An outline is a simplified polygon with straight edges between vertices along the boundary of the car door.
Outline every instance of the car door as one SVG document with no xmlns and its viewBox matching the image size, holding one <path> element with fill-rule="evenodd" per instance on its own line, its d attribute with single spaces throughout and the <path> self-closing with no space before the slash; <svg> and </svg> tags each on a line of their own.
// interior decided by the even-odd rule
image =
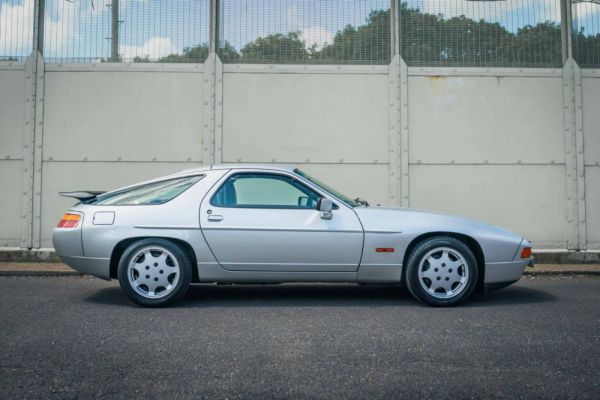
<svg viewBox="0 0 600 400">
<path fill-rule="evenodd" d="M 332 272 L 343 272 L 356 271 L 360 262 L 363 242 L 363 232 L 359 219 L 350 207 L 304 183 L 292 174 L 280 172 L 248 171 L 231 171 L 204 198 L 200 212 L 200 224 L 208 245 L 223 268 L 234 271 Z M 334 201 L 331 219 L 323 219 L 316 209 L 317 200 L 323 195 Z"/>
</svg>

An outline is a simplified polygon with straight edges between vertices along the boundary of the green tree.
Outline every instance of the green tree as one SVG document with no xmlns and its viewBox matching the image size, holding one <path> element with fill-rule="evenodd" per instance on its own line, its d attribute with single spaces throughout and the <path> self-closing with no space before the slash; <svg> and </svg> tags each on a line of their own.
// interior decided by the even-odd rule
<svg viewBox="0 0 600 400">
<path fill-rule="evenodd" d="M 401 7 L 401 55 L 408 65 L 417 66 L 534 67 L 552 66 L 557 67 L 562 64 L 560 24 L 550 21 L 525 26 L 514 32 L 509 31 L 497 22 L 478 21 L 462 16 L 446 18 L 441 14 L 424 13 L 403 3 Z M 373 10 L 361 26 L 347 25 L 335 34 L 333 41 L 320 49 L 315 45 L 307 47 L 299 32 L 277 33 L 255 39 L 243 46 L 239 52 L 227 41 L 217 51 L 223 62 L 265 63 L 376 64 L 388 64 L 391 58 L 390 39 L 390 10 Z M 576 59 L 583 66 L 597 66 L 600 61 L 600 34 L 586 36 L 582 28 L 573 35 L 573 46 Z M 208 54 L 208 45 L 202 44 L 197 46 L 184 49 L 182 54 L 171 54 L 160 59 L 159 62 L 203 62 Z M 148 58 L 136 58 L 134 62 L 149 62 Z"/>
<path fill-rule="evenodd" d="M 374 64 L 386 64 L 390 62 L 390 10 L 375 10 L 370 13 L 365 24 L 357 27 L 348 24 L 343 30 L 337 32 L 332 43 L 324 46 L 320 52 L 316 52 L 313 57 L 318 63 L 330 63 L 334 64 L 345 63 Z"/>
<path fill-rule="evenodd" d="M 507 47 L 507 51 L 510 57 L 512 64 L 520 66 L 553 66 L 560 67 L 562 64 L 561 39 L 561 29 L 559 23 L 547 21 L 533 26 L 528 25 L 522 28 L 519 28 L 514 38 Z"/>
<path fill-rule="evenodd" d="M 299 32 L 290 32 L 286 34 L 281 33 L 269 35 L 265 37 L 260 37 L 245 45 L 241 50 L 241 62 L 272 63 L 305 63 L 312 57 L 306 47 L 305 42 L 301 40 Z"/>
<path fill-rule="evenodd" d="M 573 33 L 573 54 L 575 59 L 581 67 L 588 68 L 600 68 L 600 33 L 593 35 L 586 35 L 583 27 L 581 29 Z"/>
<path fill-rule="evenodd" d="M 206 43 L 191 47 L 184 48 L 182 54 L 171 54 L 160 58 L 155 62 L 166 63 L 201 63 L 205 61 L 209 53 L 208 45 Z M 240 56 L 234 47 L 229 43 L 225 42 L 222 47 L 219 48 L 219 56 L 226 59 L 230 62 L 237 60 Z M 146 63 L 153 62 L 147 57 L 140 57 L 136 56 L 132 61 L 136 63 Z"/>
</svg>

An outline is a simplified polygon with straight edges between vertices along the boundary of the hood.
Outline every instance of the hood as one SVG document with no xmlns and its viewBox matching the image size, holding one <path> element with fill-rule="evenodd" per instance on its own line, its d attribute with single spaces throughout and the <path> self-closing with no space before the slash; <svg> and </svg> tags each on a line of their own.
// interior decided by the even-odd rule
<svg viewBox="0 0 600 400">
<path fill-rule="evenodd" d="M 477 220 L 442 212 L 422 209 L 410 208 L 400 208 L 375 206 L 376 207 L 355 207 L 354 209 L 363 224 L 365 230 L 402 231 L 407 233 L 413 231 L 443 231 L 459 233 L 471 236 L 485 234 L 487 235 L 492 234 L 521 240 L 522 236 L 503 228 Z"/>
</svg>

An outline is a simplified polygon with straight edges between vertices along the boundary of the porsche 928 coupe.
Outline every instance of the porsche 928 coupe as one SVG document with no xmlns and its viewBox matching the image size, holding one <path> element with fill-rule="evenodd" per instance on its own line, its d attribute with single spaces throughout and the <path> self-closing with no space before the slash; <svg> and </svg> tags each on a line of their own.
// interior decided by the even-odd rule
<svg viewBox="0 0 600 400">
<path fill-rule="evenodd" d="M 405 286 L 416 299 L 433 306 L 452 306 L 464 301 L 475 291 L 482 292 L 503 287 L 519 280 L 526 266 L 533 264 L 530 242 L 519 235 L 498 227 L 456 216 L 423 210 L 372 206 L 360 198 L 352 199 L 293 166 L 238 164 L 203 167 L 139 183 L 104 193 L 88 191 L 60 193 L 80 201 L 65 213 L 52 234 L 56 253 L 66 264 L 83 273 L 106 279 L 117 279 L 124 293 L 133 301 L 144 306 L 162 306 L 173 303 L 184 295 L 191 283 L 246 283 L 331 282 L 366 284 L 395 284 Z"/>
</svg>

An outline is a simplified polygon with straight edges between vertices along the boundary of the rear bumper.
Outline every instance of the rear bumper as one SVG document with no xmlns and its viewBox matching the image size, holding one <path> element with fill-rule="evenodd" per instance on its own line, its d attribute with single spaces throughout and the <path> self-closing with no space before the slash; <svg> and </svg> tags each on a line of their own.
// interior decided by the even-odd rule
<svg viewBox="0 0 600 400">
<path fill-rule="evenodd" d="M 82 273 L 95 276 L 106 280 L 110 280 L 110 259 L 106 258 L 96 258 L 76 256 L 64 256 L 59 254 L 59 258 L 70 267 Z"/>
</svg>

